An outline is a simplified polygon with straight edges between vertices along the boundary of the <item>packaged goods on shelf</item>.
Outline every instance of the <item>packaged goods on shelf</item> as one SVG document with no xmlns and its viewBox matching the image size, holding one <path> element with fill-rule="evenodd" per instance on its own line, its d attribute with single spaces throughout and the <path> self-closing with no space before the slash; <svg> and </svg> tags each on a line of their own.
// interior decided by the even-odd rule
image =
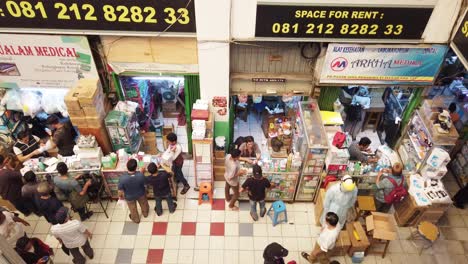
<svg viewBox="0 0 468 264">
<path fill-rule="evenodd" d="M 448 152 L 440 148 L 437 147 L 433 149 L 430 155 L 427 159 L 426 164 L 427 164 L 435 168 L 438 167 L 442 166 L 446 166 L 450 161 L 450 156 Z"/>
</svg>

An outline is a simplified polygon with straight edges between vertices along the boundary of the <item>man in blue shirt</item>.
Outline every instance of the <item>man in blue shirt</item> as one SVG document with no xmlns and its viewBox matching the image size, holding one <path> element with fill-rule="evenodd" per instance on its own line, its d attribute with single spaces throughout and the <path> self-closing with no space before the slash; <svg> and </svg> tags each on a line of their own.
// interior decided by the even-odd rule
<svg viewBox="0 0 468 264">
<path fill-rule="evenodd" d="M 137 207 L 136 202 L 140 204 L 142 215 L 146 218 L 149 212 L 149 206 L 148 201 L 146 196 L 145 181 L 145 177 L 142 172 L 137 172 L 137 161 L 134 159 L 130 159 L 127 163 L 127 168 L 128 172 L 123 174 L 119 179 L 118 187 L 119 199 L 125 199 L 127 203 L 130 213 L 129 217 L 133 222 L 138 223 L 140 222 L 140 218 Z"/>
</svg>

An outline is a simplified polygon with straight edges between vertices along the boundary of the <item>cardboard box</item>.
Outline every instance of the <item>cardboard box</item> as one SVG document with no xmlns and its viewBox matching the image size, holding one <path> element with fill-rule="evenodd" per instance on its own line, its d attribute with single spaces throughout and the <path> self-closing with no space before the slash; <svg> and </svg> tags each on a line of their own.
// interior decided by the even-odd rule
<svg viewBox="0 0 468 264">
<path fill-rule="evenodd" d="M 363 251 L 364 252 L 370 245 L 369 241 L 367 237 L 366 233 L 360 223 L 361 222 L 354 222 L 352 223 L 347 223 L 346 226 L 346 230 L 350 239 L 351 243 L 351 246 L 348 252 L 348 253 L 351 257 L 355 252 Z M 354 231 L 356 231 L 358 238 L 354 235 Z"/>
<path fill-rule="evenodd" d="M 105 126 L 104 123 L 104 118 L 99 116 L 95 117 L 86 116 L 86 119 L 88 127 L 93 128 L 97 128 Z"/>
<path fill-rule="evenodd" d="M 215 155 L 215 158 L 218 159 L 223 159 L 224 162 L 225 152 L 222 150 L 216 150 L 214 151 Z"/>
<path fill-rule="evenodd" d="M 85 115 L 88 116 L 96 116 L 103 117 L 103 119 L 106 115 L 106 112 L 104 108 L 104 103 L 102 102 L 97 102 L 97 104 L 91 107 L 89 106 L 84 106 L 82 109 Z"/>
<path fill-rule="evenodd" d="M 366 227 L 367 231 L 371 234 L 374 239 L 389 240 L 395 240 L 397 237 L 397 232 L 395 224 L 392 218 L 392 215 L 383 213 L 375 212 L 371 212 L 371 215 L 366 217 Z"/>
<path fill-rule="evenodd" d="M 71 117 L 70 115 L 70 119 L 73 125 L 79 127 L 77 128 L 84 127 L 88 127 L 88 123 L 86 118 L 85 116 L 77 117 Z"/>
<path fill-rule="evenodd" d="M 339 235 L 335 244 L 335 247 L 327 253 L 331 256 L 342 256 L 346 255 L 349 250 L 351 246 L 351 241 L 349 235 L 347 231 L 341 231 Z"/>
<path fill-rule="evenodd" d="M 78 109 L 72 109 L 68 108 L 69 117 L 71 118 L 78 117 L 78 118 L 80 117 L 84 117 L 85 115 L 84 111 L 81 108 L 77 110 Z"/>
<path fill-rule="evenodd" d="M 320 219 L 323 212 L 323 204 L 325 197 L 325 195 L 326 191 L 322 188 L 320 188 L 319 193 L 317 197 L 318 197 L 316 202 L 314 211 L 315 215 L 315 220 L 316 226 L 321 226 Z"/>
</svg>

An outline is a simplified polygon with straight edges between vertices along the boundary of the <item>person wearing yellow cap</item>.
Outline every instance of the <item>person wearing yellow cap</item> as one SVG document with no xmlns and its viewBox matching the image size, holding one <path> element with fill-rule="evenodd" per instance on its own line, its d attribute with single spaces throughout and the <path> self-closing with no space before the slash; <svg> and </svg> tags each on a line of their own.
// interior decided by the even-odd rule
<svg viewBox="0 0 468 264">
<path fill-rule="evenodd" d="M 340 226 L 343 227 L 346 221 L 347 217 L 348 210 L 355 204 L 357 198 L 358 190 L 351 176 L 347 175 L 342 177 L 339 183 L 332 185 L 326 192 L 324 201 L 323 212 L 320 221 L 322 225 L 325 223 L 325 217 L 327 212 L 334 212 L 338 217 Z"/>
</svg>

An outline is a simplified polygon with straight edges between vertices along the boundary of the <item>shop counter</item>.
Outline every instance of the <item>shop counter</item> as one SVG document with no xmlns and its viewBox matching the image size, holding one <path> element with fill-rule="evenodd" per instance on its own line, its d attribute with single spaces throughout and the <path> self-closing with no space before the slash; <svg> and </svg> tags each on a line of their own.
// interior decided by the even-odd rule
<svg viewBox="0 0 468 264">
<path fill-rule="evenodd" d="M 262 171 L 263 177 L 267 178 L 274 186 L 274 187 L 266 191 L 266 201 L 271 201 L 282 200 L 286 202 L 292 202 L 294 199 L 294 195 L 296 191 L 297 182 L 299 177 L 299 171 Z M 249 177 L 253 177 L 251 168 L 250 164 L 246 164 L 242 164 L 242 169 L 247 169 L 248 173 L 244 175 L 239 177 L 239 181 L 240 187 Z M 239 200 L 249 200 L 247 192 L 244 192 L 240 194 Z"/>
</svg>

